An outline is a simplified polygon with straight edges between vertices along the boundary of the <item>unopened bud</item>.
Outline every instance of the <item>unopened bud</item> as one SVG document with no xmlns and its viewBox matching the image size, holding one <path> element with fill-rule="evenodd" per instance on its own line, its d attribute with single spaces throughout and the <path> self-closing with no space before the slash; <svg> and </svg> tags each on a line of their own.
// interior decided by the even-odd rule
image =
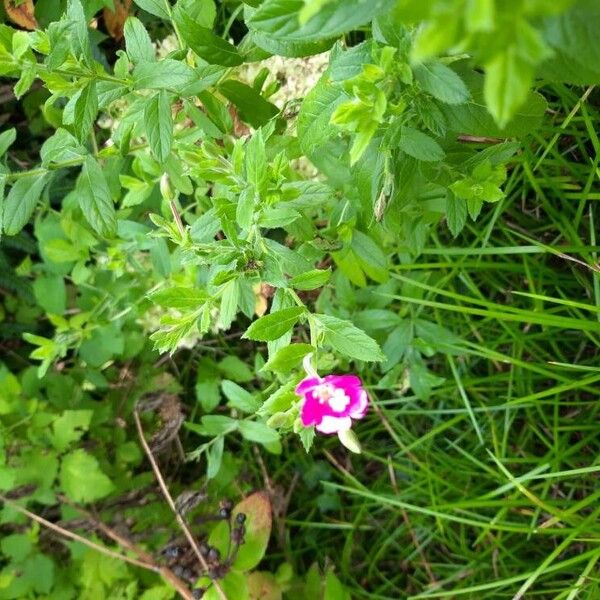
<svg viewBox="0 0 600 600">
<path fill-rule="evenodd" d="M 162 197 L 167 201 L 172 201 L 175 197 L 171 188 L 168 173 L 163 173 L 160 180 L 159 186 Z"/>
<path fill-rule="evenodd" d="M 288 419 L 288 415 L 283 412 L 277 412 L 268 419 L 266 423 L 268 427 L 274 428 L 278 428 L 283 426 L 287 423 Z"/>
</svg>

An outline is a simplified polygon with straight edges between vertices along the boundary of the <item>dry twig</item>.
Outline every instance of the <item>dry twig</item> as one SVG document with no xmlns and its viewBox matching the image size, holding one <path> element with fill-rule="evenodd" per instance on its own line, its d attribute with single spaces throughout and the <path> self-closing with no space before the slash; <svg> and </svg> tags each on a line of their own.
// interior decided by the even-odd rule
<svg viewBox="0 0 600 600">
<path fill-rule="evenodd" d="M 171 510 L 174 514 L 178 524 L 180 527 L 204 571 L 208 572 L 209 567 L 205 558 L 201 553 L 197 542 L 188 527 L 185 521 L 177 509 L 170 493 L 166 485 L 159 467 L 145 438 L 143 429 L 137 409 L 134 409 L 133 414 L 140 441 L 149 460 L 162 493 Z M 214 579 L 213 584 L 222 600 L 228 600 L 225 594 L 222 587 L 218 581 Z"/>
<path fill-rule="evenodd" d="M 113 558 L 119 559 L 139 567 L 156 572 L 160 572 L 160 568 L 156 565 L 136 559 L 114 551 L 104 546 L 98 544 L 41 517 L 2 495 L 0 495 L 0 500 L 13 509 L 20 513 L 63 536 L 83 544 L 95 550 Z"/>
</svg>

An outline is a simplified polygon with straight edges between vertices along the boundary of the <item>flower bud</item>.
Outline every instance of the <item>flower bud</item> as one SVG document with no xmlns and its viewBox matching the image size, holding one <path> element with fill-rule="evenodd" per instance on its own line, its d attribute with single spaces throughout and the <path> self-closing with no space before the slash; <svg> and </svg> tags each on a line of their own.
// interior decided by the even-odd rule
<svg viewBox="0 0 600 600">
<path fill-rule="evenodd" d="M 288 415 L 283 412 L 277 412 L 268 419 L 266 423 L 267 426 L 273 428 L 278 428 L 284 426 L 288 421 Z"/>
<path fill-rule="evenodd" d="M 162 197 L 167 201 L 171 201 L 174 200 L 175 196 L 170 185 L 169 177 L 167 173 L 163 173 L 160 180 L 159 186 Z"/>
<path fill-rule="evenodd" d="M 360 444 L 358 439 L 355 433 L 350 429 L 338 431 L 338 436 L 341 443 L 349 450 L 354 453 L 359 454 L 362 452 Z"/>
</svg>

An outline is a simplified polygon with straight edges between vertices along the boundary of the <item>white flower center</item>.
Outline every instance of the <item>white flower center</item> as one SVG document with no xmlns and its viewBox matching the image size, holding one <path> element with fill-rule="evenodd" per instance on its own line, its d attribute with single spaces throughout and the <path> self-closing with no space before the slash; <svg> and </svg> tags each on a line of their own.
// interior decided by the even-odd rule
<svg viewBox="0 0 600 600">
<path fill-rule="evenodd" d="M 345 394 L 344 390 L 340 388 L 337 388 L 328 383 L 323 383 L 315 388 L 313 392 L 321 404 L 327 403 L 334 412 L 343 412 L 347 407 L 350 402 L 349 396 Z"/>
</svg>

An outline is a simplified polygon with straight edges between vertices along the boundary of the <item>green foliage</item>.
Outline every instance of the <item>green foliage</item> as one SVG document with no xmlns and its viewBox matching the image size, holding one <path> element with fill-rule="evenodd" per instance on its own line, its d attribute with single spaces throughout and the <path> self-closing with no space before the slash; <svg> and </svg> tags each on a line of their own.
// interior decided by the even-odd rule
<svg viewBox="0 0 600 600">
<path fill-rule="evenodd" d="M 152 473 L 139 448 L 131 413 L 140 407 L 147 438 L 172 488 L 207 489 L 208 499 L 189 522 L 208 524 L 202 533 L 226 558 L 220 573 L 178 571 L 185 585 L 207 585 L 206 598 L 220 598 L 215 580 L 231 598 L 347 600 L 351 597 L 405 595 L 479 594 L 516 580 L 494 553 L 489 561 L 504 577 L 495 582 L 474 554 L 484 544 L 512 547 L 514 533 L 557 541 L 525 579 L 523 594 L 576 541 L 584 549 L 597 532 L 585 533 L 590 516 L 567 504 L 575 491 L 525 493 L 510 473 L 539 452 L 559 471 L 558 446 L 570 447 L 560 402 L 549 417 L 530 414 L 536 437 L 516 459 L 509 447 L 515 397 L 521 405 L 581 386 L 583 406 L 592 394 L 595 374 L 584 384 L 551 373 L 548 362 L 577 362 L 598 336 L 595 232 L 587 249 L 584 214 L 594 230 L 598 144 L 588 109 L 567 84 L 595 86 L 600 78 L 599 8 L 593 0 L 402 0 L 255 0 L 242 2 L 136 0 L 126 19 L 111 2 L 74 0 L 58 2 L 35 2 L 36 30 L 23 31 L 9 8 L 0 10 L 0 76 L 14 85 L 0 111 L 0 486 L 7 501 L 2 507 L 0 598 L 172 598 L 172 582 L 75 543 L 53 544 L 14 508 L 14 501 L 50 521 L 77 527 L 81 507 L 137 540 L 163 565 L 162 549 L 176 536 L 172 518 L 154 494 Z M 301 398 L 294 392 L 308 354 L 322 373 L 357 372 L 378 402 L 377 415 L 343 438 L 351 450 L 365 436 L 371 462 L 363 465 L 377 485 L 330 452 L 336 481 L 305 453 L 331 443 L 300 421 Z M 582 256 L 571 279 L 584 283 L 576 303 L 562 287 L 549 301 L 549 267 L 529 264 L 484 263 L 500 240 L 499 257 L 527 248 L 564 258 L 573 246 Z M 500 216 L 534 191 L 561 235 L 513 213 L 509 233 Z M 381 531 L 390 536 L 374 549 L 366 573 L 357 574 L 348 562 L 358 543 L 341 535 Z M 214 516 L 224 495 L 247 496 L 232 511 L 248 515 L 244 544 L 232 541 L 231 523 Z M 551 327 L 577 333 L 581 349 L 564 353 L 557 347 L 537 365 Z M 434 578 L 424 557 L 410 574 L 377 562 L 389 548 L 414 565 L 414 556 L 432 551 Z M 313 535 L 322 512 L 342 511 L 325 526 L 337 536 L 327 556 Z M 481 399 L 501 381 L 510 388 L 509 399 L 492 409 Z M 546 197 L 553 185 L 575 206 L 565 217 Z M 534 150 L 551 115 L 567 113 L 548 140 Z M 287 496 L 269 479 L 261 453 L 290 487 Z M 577 585 L 595 592 L 590 574 L 599 555 L 592 553 Z M 304 530 L 298 546 L 285 546 L 287 522 Z M 297 479 L 310 500 L 287 511 Z M 301 57 L 283 76 L 270 56 Z M 308 86 L 294 78 L 300 64 L 314 67 Z M 279 549 L 269 555 L 274 501 L 275 511 Z M 429 465 L 429 443 L 443 432 L 447 436 Z M 456 257 L 473 257 L 475 276 L 461 270 Z M 524 308 L 508 305 L 526 281 Z M 359 497 L 379 507 L 347 512 Z M 411 554 L 396 540 L 409 527 Z M 381 527 L 384 511 L 397 512 L 394 524 Z M 424 418 L 411 429 L 403 420 L 415 412 Z M 413 532 L 406 511 L 424 518 Z M 498 270 L 498 281 L 490 285 L 482 270 Z M 440 316 L 445 311 L 466 318 L 451 324 Z M 120 18 L 122 41 L 107 23 Z M 487 476 L 474 500 L 461 501 Z M 81 535 L 101 534 L 89 522 Z M 250 491 L 264 484 L 273 496 Z M 485 349 L 479 331 L 495 341 Z M 460 466 L 447 470 L 441 455 Z M 458 407 L 445 402 L 456 391 Z M 493 504 L 506 493 L 507 505 Z"/>
</svg>

